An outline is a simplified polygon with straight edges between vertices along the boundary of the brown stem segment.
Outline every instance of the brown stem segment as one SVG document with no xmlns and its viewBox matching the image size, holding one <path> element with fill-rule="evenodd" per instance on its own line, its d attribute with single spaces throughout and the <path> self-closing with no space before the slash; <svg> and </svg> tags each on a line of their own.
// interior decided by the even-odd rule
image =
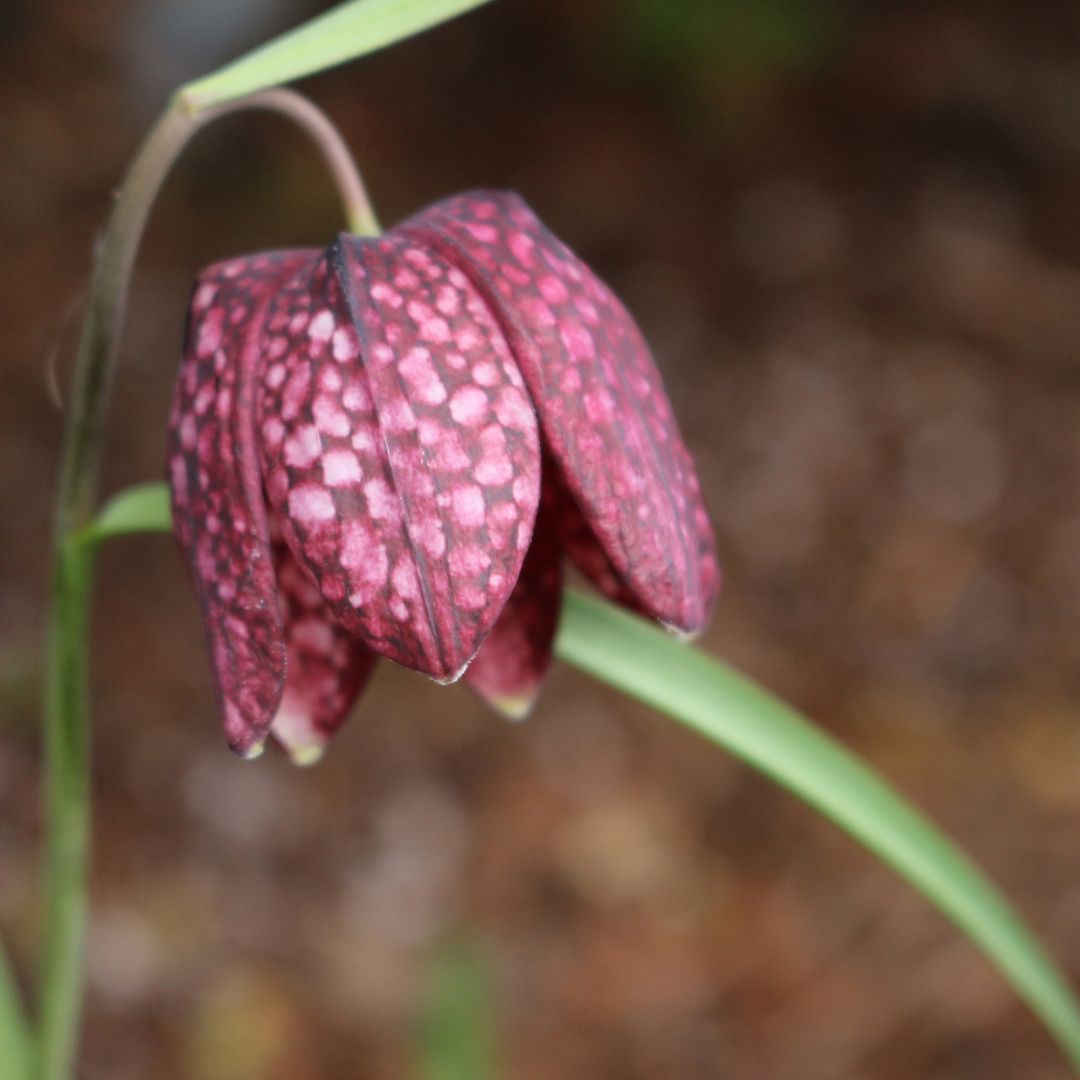
<svg viewBox="0 0 1080 1080">
<path fill-rule="evenodd" d="M 165 112 L 139 150 L 116 197 L 108 223 L 99 243 L 79 343 L 55 520 L 53 585 L 50 613 L 44 729 L 47 810 L 46 921 L 41 977 L 38 1076 L 43 1080 L 68 1080 L 72 1074 L 81 1008 L 90 816 L 88 670 L 88 623 L 92 554 L 75 535 L 93 519 L 108 404 L 134 261 L 151 208 L 169 170 L 193 135 L 221 116 L 248 109 L 269 110 L 289 117 L 306 131 L 323 154 L 339 190 L 351 229 L 362 234 L 377 234 L 378 226 L 362 181 L 338 132 L 314 105 L 291 90 L 273 89 L 192 115 L 177 101 Z"/>
</svg>

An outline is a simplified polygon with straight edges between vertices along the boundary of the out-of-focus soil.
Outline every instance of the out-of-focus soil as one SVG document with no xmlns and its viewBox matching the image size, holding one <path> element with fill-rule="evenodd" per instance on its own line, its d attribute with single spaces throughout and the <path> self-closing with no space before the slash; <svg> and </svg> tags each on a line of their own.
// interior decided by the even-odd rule
<svg viewBox="0 0 1080 1080">
<path fill-rule="evenodd" d="M 921 804 L 988 868 L 1074 976 L 1080 975 L 1080 44 L 1080 11 L 1073 2 L 1011 3 L 578 3 L 496 4 L 442 31 L 304 83 L 354 146 L 386 223 L 456 188 L 511 185 L 626 298 L 652 340 L 714 511 L 727 583 L 705 645 L 805 709 Z M 913 1080 L 1050 1080 L 1067 1072 L 1047 1038 L 990 967 L 906 885 L 784 793 L 651 713 L 558 669 L 530 721 L 512 727 L 486 713 L 464 688 L 443 689 L 387 664 L 322 765 L 299 772 L 274 753 L 251 765 L 228 755 L 216 724 L 196 605 L 172 542 L 165 538 L 117 541 L 103 557 L 94 627 L 95 839 L 88 1012 L 80 1074 L 87 1080 L 393 1078 L 406 1072 L 425 971 L 437 942 L 466 928 L 487 941 L 503 1076 L 517 1080 Z M 311 3 L 23 1 L 0 6 L 0 309 L 3 325 L 0 496 L 0 924 L 27 974 L 38 913 L 39 761 L 37 722 L 50 500 L 63 418 L 48 392 L 52 374 L 66 392 L 80 292 L 113 185 L 170 88 L 313 12 Z M 129 318 L 104 488 L 161 475 L 163 429 L 190 279 L 201 265 L 225 255 L 290 244 L 324 245 L 338 226 L 333 193 L 309 147 L 277 119 L 235 118 L 202 137 L 177 170 L 150 228 Z"/>
</svg>

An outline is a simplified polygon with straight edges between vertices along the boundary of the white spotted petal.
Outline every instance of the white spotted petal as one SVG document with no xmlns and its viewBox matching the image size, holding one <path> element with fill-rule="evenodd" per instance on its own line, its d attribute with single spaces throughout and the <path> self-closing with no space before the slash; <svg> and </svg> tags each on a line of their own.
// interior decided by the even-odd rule
<svg viewBox="0 0 1080 1080">
<path fill-rule="evenodd" d="M 397 230 L 459 267 L 500 322 L 538 415 L 544 441 L 582 525 L 566 549 L 592 580 L 610 596 L 689 634 L 699 632 L 708 620 L 719 582 L 713 537 L 693 463 L 681 437 L 659 373 L 639 328 L 617 297 L 579 258 L 545 228 L 519 196 L 506 191 L 475 191 L 442 200 L 406 221 Z"/>
<path fill-rule="evenodd" d="M 393 233 L 376 240 L 342 236 L 313 267 L 305 267 L 276 291 L 267 314 L 267 337 L 283 332 L 290 342 L 280 357 L 283 375 L 267 366 L 257 402 L 260 422 L 282 422 L 282 439 L 262 444 L 262 468 L 270 503 L 281 517 L 285 539 L 339 623 L 378 653 L 445 682 L 458 677 L 480 647 L 511 594 L 531 539 L 539 495 L 540 453 L 536 418 L 500 325 L 466 277 L 432 250 Z"/>
<path fill-rule="evenodd" d="M 313 461 L 319 434 L 313 429 L 295 432 L 286 444 L 285 425 L 275 416 L 256 424 L 254 401 L 260 379 L 285 384 L 283 368 L 268 362 L 264 326 L 271 295 L 298 270 L 314 266 L 316 251 L 265 255 L 218 264 L 201 275 L 189 314 L 187 342 L 173 399 L 167 461 L 175 531 L 186 556 L 203 613 L 214 683 L 229 745 L 244 757 L 255 757 L 270 733 L 298 760 L 312 760 L 331 733 L 340 725 L 370 674 L 375 656 L 336 624 L 318 593 L 308 584 L 283 544 L 274 539 L 275 524 L 265 505 L 257 444 L 278 446 L 291 460 Z M 322 489 L 298 494 L 310 513 L 320 512 Z"/>
<path fill-rule="evenodd" d="M 380 654 L 444 682 L 457 678 L 474 659 L 469 684 L 503 711 L 519 716 L 535 696 L 551 659 L 560 603 L 562 555 L 566 552 L 608 596 L 688 633 L 704 626 L 719 582 L 713 539 L 696 475 L 650 353 L 637 327 L 617 298 L 510 193 L 482 191 L 446 198 L 377 239 L 341 235 L 325 252 L 288 252 L 238 259 L 212 267 L 197 282 L 170 427 L 169 469 L 174 515 L 202 606 L 229 744 L 251 757 L 270 733 L 299 761 L 312 761 L 341 722 Z M 537 523 L 544 445 L 544 507 Z"/>
</svg>

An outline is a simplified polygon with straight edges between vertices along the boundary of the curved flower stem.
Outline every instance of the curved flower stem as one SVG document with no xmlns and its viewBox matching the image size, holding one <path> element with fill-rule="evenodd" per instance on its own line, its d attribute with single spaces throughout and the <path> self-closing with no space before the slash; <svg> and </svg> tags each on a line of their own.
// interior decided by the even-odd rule
<svg viewBox="0 0 1080 1080">
<path fill-rule="evenodd" d="M 45 745 L 47 799 L 46 920 L 41 995 L 39 1067 L 41 1080 L 66 1080 L 72 1073 L 82 995 L 82 954 L 85 935 L 89 822 L 89 718 L 87 700 L 87 630 L 92 554 L 73 538 L 93 519 L 108 400 L 134 260 L 149 213 L 167 173 L 189 140 L 206 125 L 232 112 L 257 108 L 283 114 L 299 124 L 313 138 L 334 176 L 351 228 L 365 235 L 379 231 L 363 185 L 340 135 L 315 105 L 291 91 L 275 88 L 205 111 L 192 112 L 178 99 L 162 116 L 138 152 L 119 191 L 98 248 L 79 343 L 55 521 L 52 605 L 49 620 Z"/>
<path fill-rule="evenodd" d="M 310 101 L 287 89 L 273 89 L 216 108 L 194 113 L 177 103 L 165 112 L 141 147 L 115 199 L 113 210 L 99 245 L 77 353 L 73 402 L 56 516 L 56 528 L 61 537 L 88 522 L 93 513 L 106 407 L 135 256 L 152 206 L 168 171 L 191 138 L 206 125 L 231 113 L 251 109 L 269 110 L 290 117 L 310 135 L 324 156 L 337 185 L 350 227 L 362 236 L 378 233 L 378 226 L 363 183 L 339 134 L 327 119 Z"/>
</svg>

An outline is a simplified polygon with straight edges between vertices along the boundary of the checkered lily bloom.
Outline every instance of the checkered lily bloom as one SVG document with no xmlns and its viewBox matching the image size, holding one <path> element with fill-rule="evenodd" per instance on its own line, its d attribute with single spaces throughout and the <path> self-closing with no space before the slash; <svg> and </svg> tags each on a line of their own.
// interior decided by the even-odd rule
<svg viewBox="0 0 1080 1080">
<path fill-rule="evenodd" d="M 376 239 L 341 234 L 328 249 L 272 252 L 222 262 L 206 270 L 196 283 L 171 417 L 167 466 L 175 527 L 198 591 L 227 741 L 241 755 L 255 756 L 270 735 L 299 761 L 312 761 L 344 719 L 381 655 L 445 683 L 462 676 L 481 696 L 511 716 L 527 712 L 549 664 L 561 599 L 564 554 L 610 598 L 690 635 L 705 625 L 718 583 L 713 537 L 691 458 L 682 442 L 658 373 L 638 327 L 612 292 L 511 193 L 480 190 L 440 201 Z"/>
</svg>

